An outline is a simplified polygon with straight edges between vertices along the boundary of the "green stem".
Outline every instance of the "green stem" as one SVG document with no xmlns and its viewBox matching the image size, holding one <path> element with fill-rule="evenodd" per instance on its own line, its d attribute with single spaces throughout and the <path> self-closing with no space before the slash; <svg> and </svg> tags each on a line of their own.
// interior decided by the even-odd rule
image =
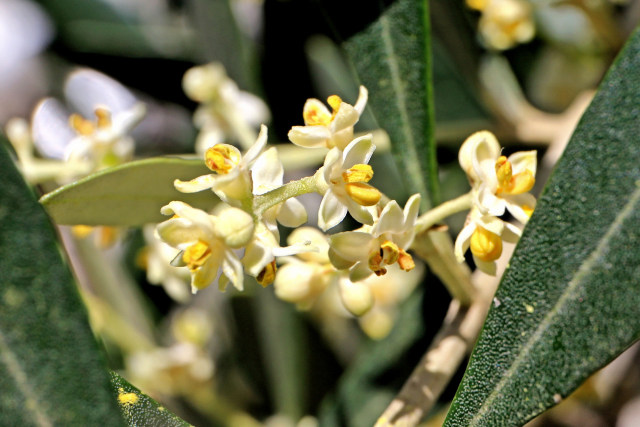
<svg viewBox="0 0 640 427">
<path fill-rule="evenodd" d="M 471 208 L 472 202 L 472 191 L 456 198 L 443 203 L 436 207 L 428 211 L 417 219 L 415 226 L 416 234 L 422 233 L 451 215 Z"/>
<path fill-rule="evenodd" d="M 303 194 L 315 192 L 322 194 L 326 191 L 326 185 L 323 185 L 324 181 L 322 178 L 322 167 L 312 176 L 306 177 L 296 181 L 292 181 L 282 186 L 261 195 L 254 196 L 253 203 L 254 212 L 258 215 L 262 215 L 268 209 L 293 197 L 299 196 Z"/>
</svg>

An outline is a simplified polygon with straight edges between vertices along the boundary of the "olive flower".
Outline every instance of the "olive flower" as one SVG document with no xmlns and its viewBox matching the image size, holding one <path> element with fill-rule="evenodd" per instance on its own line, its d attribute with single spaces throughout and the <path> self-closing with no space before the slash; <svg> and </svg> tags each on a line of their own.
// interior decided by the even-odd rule
<svg viewBox="0 0 640 427">
<path fill-rule="evenodd" d="M 502 216 L 507 209 L 518 221 L 525 224 L 533 211 L 536 201 L 534 196 L 529 193 L 535 182 L 535 175 L 537 166 L 536 151 L 517 152 L 508 157 L 500 155 L 500 147 L 494 135 L 487 131 L 480 131 L 470 136 L 463 144 L 459 153 L 459 161 L 462 168 L 467 174 L 471 183 L 474 194 L 474 203 L 484 215 Z"/>
<path fill-rule="evenodd" d="M 406 251 L 412 243 L 415 235 L 414 228 L 419 209 L 420 195 L 415 193 L 407 202 L 403 211 L 395 201 L 388 202 L 379 217 L 372 227 L 365 226 L 358 231 L 343 232 L 335 234 L 330 237 L 331 248 L 329 254 L 333 265 L 340 269 L 350 269 L 350 280 L 355 281 L 361 280 L 374 273 L 379 276 L 387 272 L 385 266 L 397 263 L 402 270 L 408 271 L 414 268 L 415 264 L 411 256 Z"/>
<path fill-rule="evenodd" d="M 492 275 L 496 275 L 496 261 L 502 254 L 502 240 L 512 243 L 516 243 L 521 233 L 517 227 L 500 219 L 490 215 L 484 215 L 476 208 L 472 208 L 467 220 L 466 224 L 456 239 L 454 247 L 454 252 L 458 262 L 463 262 L 466 250 L 470 248 L 475 263 L 477 268 L 486 273 Z"/>
<path fill-rule="evenodd" d="M 187 266 L 191 273 L 191 285 L 194 292 L 205 288 L 218 278 L 219 270 L 223 271 L 218 280 L 220 289 L 224 290 L 229 281 L 239 290 L 243 290 L 243 270 L 242 265 L 235 251 L 247 245 L 253 236 L 254 226 L 252 217 L 242 210 L 223 204 L 219 204 L 212 214 L 192 207 L 185 203 L 177 201 L 173 201 L 162 208 L 161 212 L 166 215 L 174 215 L 172 218 L 159 224 L 156 229 L 157 236 L 163 241 L 173 247 L 181 250 L 181 258 L 182 264 Z"/>
<path fill-rule="evenodd" d="M 353 140 L 353 127 L 358 121 L 365 108 L 368 96 L 368 92 L 364 86 L 360 86 L 358 100 L 354 106 L 342 101 L 339 96 L 333 95 L 328 98 L 328 103 L 332 109 L 332 112 L 319 100 L 314 98 L 308 99 L 303 108 L 303 115 L 305 126 L 294 126 L 288 133 L 289 140 L 297 145 L 309 148 L 322 147 L 344 149 Z"/>
<path fill-rule="evenodd" d="M 381 197 L 381 193 L 376 189 L 368 184 L 373 175 L 373 169 L 367 164 L 375 148 L 372 142 L 371 134 L 354 139 L 345 149 L 343 153 L 336 146 L 328 152 L 323 167 L 323 177 L 327 185 L 327 189 L 320 204 L 318 223 L 319 227 L 325 231 L 339 224 L 345 218 L 347 210 L 354 219 L 364 224 L 373 224 L 373 217 L 369 207 L 376 205 Z"/>
</svg>

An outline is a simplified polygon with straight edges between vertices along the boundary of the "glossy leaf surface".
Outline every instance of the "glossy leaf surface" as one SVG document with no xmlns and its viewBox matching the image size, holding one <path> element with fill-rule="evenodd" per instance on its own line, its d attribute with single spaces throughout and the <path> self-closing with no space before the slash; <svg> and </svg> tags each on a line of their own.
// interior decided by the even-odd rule
<svg viewBox="0 0 640 427">
<path fill-rule="evenodd" d="M 422 194 L 423 208 L 437 204 L 439 199 L 434 133 L 434 111 L 433 106 L 429 12 L 428 2 L 420 0 L 397 0 L 383 12 L 375 22 L 346 42 L 345 47 L 362 83 L 369 89 L 369 104 L 380 126 L 388 132 L 396 160 L 404 174 L 409 192 Z"/>
<path fill-rule="evenodd" d="M 45 213 L 15 168 L 5 148 L 0 145 L 0 167 L 3 185 L 0 196 L 0 313 L 0 425 L 118 425 L 121 419 L 119 411 L 112 398 L 105 363 L 88 324 L 87 315 L 76 290 L 71 273 L 62 260 L 52 227 Z"/>
<path fill-rule="evenodd" d="M 87 225 L 138 225 L 163 221 L 167 218 L 160 214 L 160 208 L 173 200 L 180 200 L 202 209 L 211 209 L 219 199 L 210 191 L 188 194 L 178 192 L 173 185 L 175 179 L 187 180 L 212 172 L 206 168 L 201 160 L 187 160 L 178 158 L 160 157 L 132 162 L 99 172 L 47 194 L 41 198 L 41 202 L 56 223 L 70 225 L 82 224 Z"/>
<path fill-rule="evenodd" d="M 640 227 L 640 141 L 640 73 L 640 32 L 632 37 L 601 85 L 598 93 L 583 117 L 544 191 L 506 272 L 489 315 L 445 424 L 453 426 L 521 425 L 566 397 L 589 376 L 610 361 L 640 337 Z"/>
<path fill-rule="evenodd" d="M 111 372 L 111 382 L 115 399 L 122 412 L 124 418 L 129 426 L 151 426 L 184 427 L 191 425 L 180 418 L 132 385 L 118 374 Z"/>
</svg>

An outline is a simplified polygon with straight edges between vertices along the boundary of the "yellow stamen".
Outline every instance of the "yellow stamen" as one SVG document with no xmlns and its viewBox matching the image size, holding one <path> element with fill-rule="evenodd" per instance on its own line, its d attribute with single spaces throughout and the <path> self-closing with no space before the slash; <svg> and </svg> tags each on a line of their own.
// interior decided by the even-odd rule
<svg viewBox="0 0 640 427">
<path fill-rule="evenodd" d="M 97 120 L 97 128 L 102 129 L 107 128 L 111 126 L 111 113 L 107 108 L 103 107 L 99 107 L 95 109 L 95 113 Z"/>
<path fill-rule="evenodd" d="M 328 104 L 332 107 L 333 112 L 332 117 L 333 118 L 335 117 L 338 111 L 340 106 L 342 103 L 342 99 L 337 95 L 330 95 L 327 100 Z"/>
<path fill-rule="evenodd" d="M 399 258 L 400 248 L 396 244 L 388 240 L 381 244 L 382 260 L 385 264 L 390 265 L 396 262 Z"/>
<path fill-rule="evenodd" d="M 527 169 L 515 175 L 512 174 L 512 166 L 505 156 L 500 156 L 496 162 L 495 167 L 498 183 L 497 194 L 507 194 L 514 195 L 526 193 L 532 189 L 535 183 L 535 178 L 532 172 Z"/>
<path fill-rule="evenodd" d="M 368 260 L 368 264 L 370 269 L 378 276 L 386 274 L 387 270 L 382 266 L 383 258 L 379 251 L 375 251 L 370 254 Z"/>
<path fill-rule="evenodd" d="M 348 183 L 361 182 L 367 182 L 371 180 L 373 176 L 373 170 L 371 166 L 367 164 L 357 164 L 342 173 L 342 177 L 344 182 Z"/>
<path fill-rule="evenodd" d="M 184 252 L 182 258 L 185 263 L 191 271 L 195 271 L 203 265 L 211 255 L 212 253 L 211 249 L 207 243 L 201 240 L 200 240 L 187 248 Z"/>
<path fill-rule="evenodd" d="M 256 279 L 261 286 L 266 287 L 274 282 L 276 275 L 277 267 L 274 259 L 271 263 L 267 264 L 257 276 Z"/>
<path fill-rule="evenodd" d="M 480 10 L 480 11 L 485 9 L 487 2 L 487 0 L 466 0 L 466 3 L 469 8 L 476 10 Z"/>
<path fill-rule="evenodd" d="M 95 129 L 94 124 L 90 121 L 84 118 L 78 114 L 72 114 L 69 119 L 70 126 L 80 135 L 88 136 L 94 133 Z"/>
<path fill-rule="evenodd" d="M 372 206 L 376 205 L 379 201 L 381 197 L 381 193 L 377 189 L 373 187 L 368 184 L 361 182 L 354 182 L 352 183 L 346 183 L 345 188 L 346 192 L 354 201 L 362 206 Z"/>
<path fill-rule="evenodd" d="M 479 259 L 486 262 L 494 261 L 499 258 L 502 252 L 502 241 L 500 236 L 479 226 L 478 226 L 472 235 L 470 241 L 470 251 Z"/>
<path fill-rule="evenodd" d="M 415 263 L 411 255 L 406 252 L 402 249 L 400 249 L 398 260 L 398 264 L 401 269 L 408 272 L 414 268 L 415 268 Z"/>
<path fill-rule="evenodd" d="M 219 174 L 228 174 L 232 169 L 238 165 L 241 159 L 241 155 L 235 147 L 227 144 L 216 144 L 216 145 L 208 149 L 205 154 L 205 163 L 208 168 Z"/>
</svg>

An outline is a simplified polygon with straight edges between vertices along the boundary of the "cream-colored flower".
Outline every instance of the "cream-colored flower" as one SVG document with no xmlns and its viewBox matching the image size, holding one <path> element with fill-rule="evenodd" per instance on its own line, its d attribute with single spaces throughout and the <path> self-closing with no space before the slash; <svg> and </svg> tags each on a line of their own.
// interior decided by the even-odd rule
<svg viewBox="0 0 640 427">
<path fill-rule="evenodd" d="M 471 2 L 483 6 L 482 10 L 482 14 L 479 21 L 479 32 L 483 41 L 488 47 L 498 50 L 505 50 L 513 47 L 519 44 L 528 42 L 535 36 L 535 25 L 533 19 L 532 7 L 529 2 L 522 0 L 495 0 L 479 1 L 476 0 Z"/>
<path fill-rule="evenodd" d="M 373 224 L 372 207 L 376 205 L 381 197 L 381 193 L 376 189 L 368 184 L 373 175 L 373 169 L 367 164 L 375 148 L 372 142 L 372 138 L 370 134 L 355 139 L 342 151 L 335 147 L 328 152 L 323 167 L 323 177 L 327 187 L 320 205 L 318 223 L 319 227 L 325 231 L 339 224 L 349 212 L 354 219 L 364 224 Z"/>
<path fill-rule="evenodd" d="M 181 303 L 186 303 L 191 297 L 189 290 L 190 276 L 189 271 L 183 268 L 171 265 L 172 260 L 176 258 L 176 249 L 155 237 L 155 225 L 146 225 L 143 230 L 145 241 L 147 245 L 139 255 L 138 260 L 139 265 L 146 270 L 147 278 L 148 282 L 155 285 L 162 285 L 166 293 L 174 300 Z"/>
<path fill-rule="evenodd" d="M 534 196 L 529 193 L 535 182 L 535 175 L 537 167 L 536 151 L 517 152 L 508 157 L 500 155 L 500 147 L 494 135 L 487 131 L 480 131 L 470 136 L 463 144 L 459 152 L 459 161 L 462 168 L 467 174 L 471 183 L 474 197 L 474 203 L 483 214 L 497 216 L 502 216 L 507 209 L 519 222 L 526 223 L 533 211 L 536 201 Z"/>
<path fill-rule="evenodd" d="M 414 228 L 419 209 L 420 195 L 415 194 L 407 202 L 403 211 L 394 200 L 387 204 L 377 220 L 372 227 L 364 226 L 358 231 L 343 232 L 335 234 L 330 237 L 330 258 L 334 266 L 339 269 L 349 269 L 349 276 L 352 281 L 356 282 L 369 276 L 373 273 L 380 276 L 387 272 L 386 266 L 397 263 L 402 270 L 408 271 L 414 268 L 415 264 L 411 256 L 406 251 L 412 243 L 415 235 Z"/>
<path fill-rule="evenodd" d="M 463 262 L 466 250 L 470 248 L 477 268 L 486 273 L 492 275 L 496 275 L 496 261 L 502 254 L 503 245 L 502 244 L 503 240 L 510 243 L 515 243 L 520 236 L 521 232 L 517 227 L 500 219 L 490 215 L 483 215 L 478 208 L 472 208 L 465 225 L 456 239 L 454 247 L 454 252 L 458 262 Z"/>
<path fill-rule="evenodd" d="M 161 212 L 166 215 L 174 215 L 172 218 L 159 224 L 156 229 L 156 233 L 159 238 L 171 246 L 180 250 L 181 264 L 187 266 L 191 273 L 191 285 L 194 292 L 207 287 L 218 278 L 219 289 L 224 290 L 229 281 L 239 290 L 243 290 L 243 271 L 242 264 L 235 250 L 245 247 L 252 239 L 254 232 L 253 218 L 247 213 L 239 209 L 223 204 L 219 204 L 212 214 L 193 208 L 185 203 L 174 201 L 162 208 Z M 219 270 L 223 272 L 219 277 Z"/>
<path fill-rule="evenodd" d="M 53 98 L 48 98 L 40 102 L 33 113 L 32 132 L 34 142 L 39 151 L 46 157 L 64 160 L 69 162 L 88 163 L 91 171 L 113 166 L 129 161 L 132 157 L 134 149 L 133 139 L 127 134 L 142 120 L 146 109 L 144 104 L 138 102 L 129 91 L 116 81 L 96 71 L 82 69 L 71 74 L 66 83 L 65 91 L 68 101 L 81 112 L 68 115 L 65 107 Z M 94 119 L 85 118 L 80 114 L 94 114 Z"/>
<path fill-rule="evenodd" d="M 183 78 L 183 88 L 188 97 L 201 104 L 194 114 L 194 123 L 200 130 L 196 143 L 196 152 L 203 155 L 207 149 L 228 139 L 236 140 L 244 147 L 248 149 L 255 139 L 255 129 L 262 123 L 269 122 L 270 116 L 268 108 L 261 99 L 247 92 L 239 90 L 235 82 L 228 77 L 223 66 L 217 62 L 194 67 L 186 72 Z"/>
<path fill-rule="evenodd" d="M 295 257 L 283 259 L 288 262 L 279 268 L 276 275 L 274 285 L 276 295 L 282 300 L 296 304 L 298 308 L 306 310 L 311 308 L 318 297 L 334 279 L 336 271 L 331 264 L 328 257 L 329 244 L 326 236 L 317 229 L 310 227 L 301 227 L 294 230 L 288 237 L 288 243 L 293 246 L 306 244 L 317 249 L 316 251 L 302 252 Z"/>
<path fill-rule="evenodd" d="M 175 180 L 174 185 L 180 192 L 191 193 L 211 189 L 223 201 L 233 206 L 240 207 L 245 205 L 252 197 L 252 184 L 251 169 L 253 164 L 262 152 L 267 142 L 267 128 L 263 125 L 254 145 L 243 155 L 236 147 L 226 144 L 218 144 L 208 149 L 205 154 L 205 165 L 215 173 L 201 176 L 189 181 Z"/>
<path fill-rule="evenodd" d="M 294 126 L 288 133 L 289 140 L 297 145 L 308 148 L 321 147 L 344 149 L 353 139 L 353 128 L 358 121 L 365 108 L 368 96 L 368 92 L 364 86 L 360 86 L 358 101 L 354 106 L 344 102 L 337 95 L 333 95 L 328 98 L 328 103 L 332 109 L 332 112 L 319 100 L 314 98 L 308 99 L 303 108 L 303 115 L 305 126 Z"/>
</svg>

